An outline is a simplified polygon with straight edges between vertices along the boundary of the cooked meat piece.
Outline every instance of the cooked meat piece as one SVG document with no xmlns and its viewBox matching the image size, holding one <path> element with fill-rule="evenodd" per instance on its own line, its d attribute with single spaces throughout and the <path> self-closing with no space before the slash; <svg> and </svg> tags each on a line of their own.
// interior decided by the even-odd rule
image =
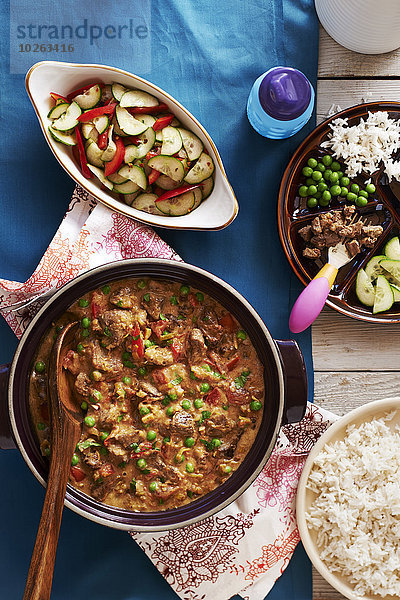
<svg viewBox="0 0 400 600">
<path fill-rule="evenodd" d="M 214 415 L 205 421 L 205 426 L 207 435 L 212 436 L 222 436 L 228 433 L 232 430 L 236 428 L 236 424 L 233 420 L 228 418 L 225 414 L 221 413 Z"/>
<path fill-rule="evenodd" d="M 314 236 L 311 240 L 311 242 L 312 246 L 322 249 L 326 247 L 326 244 L 324 235 L 320 234 L 322 235 Z"/>
<path fill-rule="evenodd" d="M 193 417 L 185 410 L 182 410 L 175 413 L 172 419 L 171 426 L 171 432 L 176 433 L 183 436 L 192 436 L 195 432 L 195 426 Z"/>
<path fill-rule="evenodd" d="M 166 483 L 160 483 L 157 488 L 156 497 L 165 502 L 167 500 L 178 493 L 180 489 L 178 485 L 173 486 L 165 482 Z"/>
<path fill-rule="evenodd" d="M 197 324 L 210 346 L 216 345 L 221 339 L 223 331 L 223 327 L 219 325 L 217 316 L 215 312 L 211 309 L 205 306 L 204 308 L 199 316 Z"/>
<path fill-rule="evenodd" d="M 106 438 L 106 445 L 108 449 L 111 443 L 115 442 L 119 443 L 122 447 L 127 448 L 133 443 L 140 441 L 137 428 L 133 425 L 128 424 L 126 423 L 120 422 L 110 434 L 108 438 Z"/>
<path fill-rule="evenodd" d="M 307 241 L 309 241 L 311 238 L 312 237 L 311 232 L 315 233 L 313 234 L 318 234 L 322 233 L 322 229 L 319 217 L 317 215 L 313 220 L 311 226 L 307 226 L 310 227 L 310 233 Z"/>
<path fill-rule="evenodd" d="M 104 331 L 108 334 L 109 340 L 107 344 L 107 347 L 111 348 L 119 346 L 132 330 L 134 326 L 134 317 L 132 313 L 128 311 L 115 309 L 115 310 L 106 311 L 105 313 L 99 316 L 99 319 Z"/>
<path fill-rule="evenodd" d="M 299 230 L 299 235 L 307 242 L 309 242 L 311 239 L 313 233 L 311 225 L 307 225 Z"/>
<path fill-rule="evenodd" d="M 364 236 L 366 236 L 377 239 L 383 232 L 383 230 L 382 226 L 376 225 L 364 225 L 362 228 L 362 232 Z"/>
<path fill-rule="evenodd" d="M 203 334 L 197 327 L 191 330 L 189 337 L 189 357 L 192 364 L 201 362 L 205 359 L 207 350 Z"/>
<path fill-rule="evenodd" d="M 81 372 L 76 377 L 74 386 L 77 392 L 81 395 L 87 398 L 90 394 L 90 387 L 91 381 L 85 372 Z"/>
<path fill-rule="evenodd" d="M 165 347 L 153 346 L 145 350 L 145 357 L 147 361 L 155 365 L 166 366 L 170 365 L 174 363 L 174 358 L 171 350 Z"/>
<path fill-rule="evenodd" d="M 119 307 L 124 309 L 128 309 L 132 308 L 135 304 L 133 300 L 134 296 L 132 298 L 132 292 L 130 288 L 126 287 L 112 293 L 109 298 L 110 303 L 114 304 Z"/>
<path fill-rule="evenodd" d="M 102 348 L 99 344 L 97 340 L 93 344 L 93 353 L 92 360 L 93 366 L 97 369 L 113 376 L 119 375 L 123 369 L 123 364 L 121 360 L 118 355 L 113 354 L 112 351 Z"/>
<path fill-rule="evenodd" d="M 154 467 L 159 471 L 159 475 L 165 478 L 166 482 L 175 483 L 179 483 L 183 476 L 179 469 L 173 466 L 166 463 L 158 451 L 157 453 L 151 455 L 147 460 L 149 467 Z"/>
<path fill-rule="evenodd" d="M 356 210 L 356 207 L 353 205 L 348 205 L 343 208 L 343 213 L 345 217 L 349 218 L 353 217 L 354 214 Z"/>
<path fill-rule="evenodd" d="M 233 384 L 227 391 L 227 398 L 230 403 L 239 404 L 247 404 L 249 401 L 250 403 L 251 395 L 249 391 L 242 388 L 238 388 Z"/>
<path fill-rule="evenodd" d="M 229 440 L 224 441 L 218 449 L 219 453 L 227 459 L 232 459 L 235 453 L 238 444 L 243 434 L 244 430 L 236 430 Z"/>
<path fill-rule="evenodd" d="M 168 378 L 166 374 L 163 369 L 154 369 L 151 375 L 153 379 L 154 382 L 158 385 L 164 385 L 168 382 Z"/>
<path fill-rule="evenodd" d="M 303 251 L 303 256 L 310 259 L 316 259 L 321 257 L 321 251 L 317 248 L 305 248 Z"/>
<path fill-rule="evenodd" d="M 68 350 L 63 360 L 63 368 L 69 370 L 73 375 L 77 375 L 81 370 L 81 361 L 80 357 L 78 353 L 72 350 Z"/>
<path fill-rule="evenodd" d="M 356 240 L 352 240 L 346 243 L 346 247 L 351 257 L 353 257 L 357 255 L 360 251 L 360 246 L 358 241 Z"/>
<path fill-rule="evenodd" d="M 91 487 L 91 494 L 96 500 L 103 501 L 109 492 L 119 483 L 120 480 L 115 473 L 114 475 L 99 479 L 100 483 L 95 482 Z"/>
<path fill-rule="evenodd" d="M 103 402 L 99 404 L 100 407 L 96 414 L 97 418 L 97 428 L 102 429 L 111 430 L 117 421 L 120 414 L 120 408 L 116 402 L 108 404 Z"/>
<path fill-rule="evenodd" d="M 163 395 L 158 389 L 149 382 L 145 381 L 141 381 L 140 385 L 140 389 L 144 391 L 148 396 L 157 397 L 159 397 Z"/>
<path fill-rule="evenodd" d="M 97 469 L 101 467 L 103 463 L 102 459 L 100 458 L 100 454 L 97 447 L 89 447 L 82 450 L 81 453 L 82 459 L 84 463 L 93 469 Z"/>
<path fill-rule="evenodd" d="M 153 293 L 150 293 L 150 297 L 148 302 L 142 300 L 142 305 L 150 316 L 155 320 L 159 320 L 160 318 L 161 307 L 165 299 L 164 295 Z"/>
<path fill-rule="evenodd" d="M 340 242 L 341 238 L 335 233 L 331 232 L 327 232 L 324 237 L 325 237 L 325 246 L 329 247 L 334 246 Z"/>
</svg>

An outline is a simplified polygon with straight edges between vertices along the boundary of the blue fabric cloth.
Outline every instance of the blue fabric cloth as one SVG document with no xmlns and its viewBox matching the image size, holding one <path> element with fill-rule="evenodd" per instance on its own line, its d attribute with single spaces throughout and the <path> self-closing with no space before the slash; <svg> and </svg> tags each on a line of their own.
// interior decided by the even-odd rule
<svg viewBox="0 0 400 600">
<path fill-rule="evenodd" d="M 24 87 L 23 72 L 37 60 L 52 59 L 102 63 L 118 66 L 146 77 L 175 96 L 205 125 L 217 144 L 240 205 L 240 214 L 233 224 L 221 232 L 159 232 L 185 260 L 210 270 L 240 290 L 260 313 L 274 337 L 288 338 L 288 312 L 301 287 L 290 269 L 279 242 L 276 223 L 276 200 L 280 178 L 292 152 L 312 127 L 313 121 L 293 138 L 282 141 L 267 141 L 252 130 L 245 115 L 246 98 L 256 77 L 276 64 L 298 67 L 316 84 L 318 48 L 318 28 L 312 0 L 201 0 L 170 0 L 104 1 L 74 0 L 66 4 L 48 1 L 12 0 L 1 3 L 0 41 L 1 45 L 0 116 L 2 127 L 2 217 L 0 221 L 0 277 L 24 281 L 34 269 L 52 237 L 67 207 L 74 185 L 55 160 L 44 141 Z M 53 600 L 87 599 L 138 600 L 177 597 L 139 548 L 123 533 L 97 525 L 65 510 L 53 584 Z M 0 598 L 21 598 L 44 494 L 17 451 L 0 452 L 0 471 L 3 484 L 0 499 Z M 311 568 L 300 546 L 286 571 L 269 594 L 268 600 L 311 600 Z M 0 322 L 0 362 L 10 361 L 17 342 L 5 323 Z M 305 355 L 312 390 L 311 346 L 309 333 L 296 336 Z M 61 39 L 61 28 L 49 30 L 51 24 L 64 25 L 65 37 L 72 33 L 75 39 Z M 73 50 L 63 52 L 62 41 L 72 43 Z M 45 51 L 38 43 L 51 42 Z"/>
</svg>

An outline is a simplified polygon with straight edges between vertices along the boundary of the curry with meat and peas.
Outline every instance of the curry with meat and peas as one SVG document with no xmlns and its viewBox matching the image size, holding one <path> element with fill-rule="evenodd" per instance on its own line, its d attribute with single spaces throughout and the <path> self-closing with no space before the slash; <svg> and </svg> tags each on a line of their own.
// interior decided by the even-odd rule
<svg viewBox="0 0 400 600">
<path fill-rule="evenodd" d="M 179 507 L 208 493 L 224 482 L 238 467 L 252 446 L 261 422 L 264 404 L 263 367 L 248 336 L 235 319 L 214 299 L 185 285 L 169 281 L 145 279 L 127 279 L 110 283 L 78 299 L 44 336 L 38 348 L 30 382 L 30 410 L 43 455 L 50 455 L 48 410 L 46 384 L 48 358 L 55 338 L 65 323 L 79 319 L 80 326 L 65 355 L 62 366 L 68 371 L 74 396 L 82 411 L 83 431 L 72 459 L 70 484 L 102 503 L 133 511 L 155 511 Z"/>
</svg>

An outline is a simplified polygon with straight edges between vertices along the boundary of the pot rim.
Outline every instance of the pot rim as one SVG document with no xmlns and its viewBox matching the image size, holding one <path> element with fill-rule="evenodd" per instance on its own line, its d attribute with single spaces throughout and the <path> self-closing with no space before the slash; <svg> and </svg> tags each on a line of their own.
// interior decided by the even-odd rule
<svg viewBox="0 0 400 600">
<path fill-rule="evenodd" d="M 134 266 L 159 265 L 167 268 L 172 265 L 195 274 L 201 275 L 227 291 L 246 309 L 261 330 L 273 356 L 278 376 L 279 402 L 277 415 L 272 435 L 262 457 L 257 466 L 246 479 L 243 484 L 224 500 L 200 515 L 189 518 L 183 521 L 171 524 L 153 526 L 145 525 L 132 525 L 94 514 L 88 509 L 82 509 L 66 497 L 64 504 L 79 515 L 100 524 L 117 529 L 141 533 L 150 533 L 173 530 L 198 522 L 209 517 L 222 510 L 235 501 L 251 484 L 257 477 L 266 463 L 275 445 L 281 426 L 283 417 L 285 385 L 282 364 L 275 342 L 262 319 L 251 305 L 237 290 L 220 278 L 201 268 L 188 263 L 166 259 L 147 258 L 143 259 L 126 259 L 109 263 L 95 267 L 77 276 L 65 284 L 50 297 L 31 320 L 20 340 L 11 364 L 8 388 L 8 409 L 12 431 L 17 446 L 30 470 L 38 481 L 46 488 L 46 481 L 37 470 L 26 450 L 17 425 L 13 407 L 14 396 L 13 392 L 15 374 L 19 360 L 32 331 L 41 319 L 44 312 L 60 298 L 83 281 L 95 277 L 97 274 L 115 270 L 117 266 Z M 164 275 L 158 278 L 168 279 L 168 275 Z M 97 503 L 107 508 L 109 504 Z M 91 500 L 91 496 L 83 495 Z M 171 274 L 171 281 L 175 277 Z M 145 514 L 151 516 L 150 512 Z M 162 511 L 168 513 L 171 511 Z"/>
</svg>

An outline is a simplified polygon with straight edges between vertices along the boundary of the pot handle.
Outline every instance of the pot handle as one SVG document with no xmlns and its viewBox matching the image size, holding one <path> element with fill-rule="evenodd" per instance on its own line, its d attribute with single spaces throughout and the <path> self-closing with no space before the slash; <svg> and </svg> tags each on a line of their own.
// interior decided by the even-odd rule
<svg viewBox="0 0 400 600">
<path fill-rule="evenodd" d="M 284 411 L 282 424 L 295 423 L 301 421 L 306 411 L 308 394 L 307 374 L 303 356 L 299 346 L 294 340 L 275 340 L 282 364 L 285 384 Z"/>
<path fill-rule="evenodd" d="M 4 365 L 0 365 L 0 449 L 12 449 L 17 448 L 12 436 L 7 405 L 7 395 L 9 376 L 10 368 L 10 364 L 6 364 Z"/>
</svg>

